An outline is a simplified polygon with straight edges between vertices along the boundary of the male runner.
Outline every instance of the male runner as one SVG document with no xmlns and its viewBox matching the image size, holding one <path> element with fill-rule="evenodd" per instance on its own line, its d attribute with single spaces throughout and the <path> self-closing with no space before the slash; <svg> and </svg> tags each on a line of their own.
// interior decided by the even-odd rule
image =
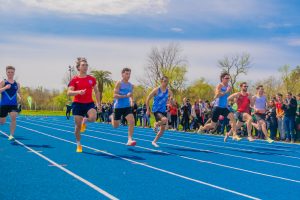
<svg viewBox="0 0 300 200">
<path fill-rule="evenodd" d="M 4 80 L 0 82 L 0 90 L 1 96 L 0 111 L 0 123 L 1 125 L 5 124 L 6 120 L 6 118 L 9 114 L 11 119 L 10 126 L 10 134 L 8 140 L 14 140 L 14 135 L 16 127 L 16 118 L 19 110 L 18 106 L 18 102 L 17 98 L 21 99 L 20 92 L 19 94 L 20 84 L 15 81 L 14 78 L 15 72 L 15 68 L 12 66 L 8 66 L 7 65 L 6 70 L 7 79 Z"/>
<path fill-rule="evenodd" d="M 227 117 L 230 121 L 231 126 L 233 133 L 233 140 L 237 140 L 238 141 L 242 139 L 236 134 L 236 124 L 233 113 L 229 111 L 228 106 L 228 101 L 227 99 L 231 91 L 231 87 L 229 86 L 230 74 L 226 72 L 224 72 L 220 75 L 220 79 L 221 83 L 220 83 L 216 86 L 215 93 L 215 98 L 214 96 L 215 101 L 212 112 L 212 119 L 211 123 L 207 123 L 204 127 L 200 127 L 198 132 L 201 132 L 206 130 L 210 130 L 215 128 L 218 121 L 220 115 Z M 224 140 L 226 143 L 227 136 L 225 136 Z"/>
<path fill-rule="evenodd" d="M 257 94 L 256 95 L 252 97 L 252 103 L 254 107 L 254 112 L 256 119 L 258 127 L 257 128 L 262 130 L 263 134 L 264 134 L 267 142 L 272 143 L 273 141 L 272 139 L 268 137 L 268 134 L 266 122 L 265 120 L 266 114 L 267 99 L 266 96 L 264 94 L 264 89 L 262 85 L 260 85 L 255 89 L 257 90 Z"/>
<path fill-rule="evenodd" d="M 166 111 L 168 100 L 173 95 L 171 91 L 167 86 L 168 86 L 168 77 L 164 76 L 161 79 L 161 85 L 158 87 L 152 90 L 152 91 L 148 96 L 146 102 L 147 111 L 147 115 L 151 114 L 150 113 L 150 109 L 149 105 L 151 98 L 155 97 L 154 98 L 153 107 L 152 106 L 152 111 L 155 117 L 157 126 L 160 126 L 160 129 L 156 135 L 156 136 L 152 142 L 153 147 L 158 147 L 160 146 L 156 143 L 163 134 L 165 130 L 168 120 Z"/>
<path fill-rule="evenodd" d="M 128 141 L 126 145 L 131 146 L 135 146 L 137 142 L 133 140 L 133 135 L 135 122 L 132 110 L 133 104 L 133 87 L 134 87 L 129 81 L 131 73 L 131 69 L 125 67 L 122 71 L 122 80 L 118 81 L 115 86 L 114 91 L 114 109 L 113 114 L 111 118 L 112 122 L 112 126 L 115 128 L 119 127 L 121 118 L 123 116 L 127 120 L 128 124 Z"/>
<path fill-rule="evenodd" d="M 252 117 L 250 114 L 251 97 L 251 95 L 247 92 L 248 88 L 248 86 L 246 82 L 244 82 L 240 84 L 240 92 L 235 93 L 231 95 L 228 97 L 228 101 L 232 101 L 232 100 L 236 99 L 237 105 L 237 111 L 236 116 L 238 120 L 236 127 L 238 130 L 245 122 L 247 125 L 248 139 L 250 142 L 254 141 L 253 137 L 252 136 Z M 225 142 L 229 135 L 227 134 L 226 133 Z"/>
<path fill-rule="evenodd" d="M 101 109 L 100 97 L 95 78 L 87 74 L 88 66 L 87 60 L 84 58 L 78 58 L 76 63 L 76 67 L 78 71 L 78 75 L 74 76 L 70 82 L 69 87 L 67 93 L 70 96 L 74 96 L 72 107 L 72 112 L 74 116 L 75 124 L 75 134 L 76 138 L 77 146 L 76 152 L 81 153 L 82 151 L 82 146 L 80 142 L 81 138 L 80 133 L 85 131 L 87 122 L 95 122 L 97 113 L 94 102 L 92 96 L 93 91 L 94 91 L 96 99 L 98 109 Z"/>
</svg>

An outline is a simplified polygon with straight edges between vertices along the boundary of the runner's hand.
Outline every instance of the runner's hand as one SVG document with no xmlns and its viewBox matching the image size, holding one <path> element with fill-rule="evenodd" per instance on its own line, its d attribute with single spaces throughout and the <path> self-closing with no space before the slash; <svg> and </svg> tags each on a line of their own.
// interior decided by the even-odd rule
<svg viewBox="0 0 300 200">
<path fill-rule="evenodd" d="M 102 111 L 102 106 L 98 104 L 95 106 L 97 107 L 97 111 L 101 113 Z"/>
<path fill-rule="evenodd" d="M 86 93 L 86 89 L 82 90 L 79 90 L 79 95 L 84 95 Z"/>
<path fill-rule="evenodd" d="M 9 84 L 5 86 L 5 88 L 6 90 L 11 88 L 11 84 Z"/>
<path fill-rule="evenodd" d="M 228 85 L 226 92 L 226 93 L 230 93 L 232 88 L 229 86 Z"/>
<path fill-rule="evenodd" d="M 149 117 L 150 113 L 149 108 L 148 110 L 147 108 L 146 115 L 148 115 Z"/>
</svg>

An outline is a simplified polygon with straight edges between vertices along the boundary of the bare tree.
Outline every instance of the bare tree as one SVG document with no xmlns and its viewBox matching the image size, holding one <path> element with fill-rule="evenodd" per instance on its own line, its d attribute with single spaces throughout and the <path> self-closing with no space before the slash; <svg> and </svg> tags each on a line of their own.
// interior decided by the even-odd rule
<svg viewBox="0 0 300 200">
<path fill-rule="evenodd" d="M 230 82 L 233 88 L 233 93 L 235 90 L 235 84 L 237 83 L 238 79 L 238 78 L 241 74 L 245 74 L 246 75 L 248 71 L 251 67 L 251 64 L 252 62 L 250 54 L 246 53 L 242 53 L 241 55 L 239 54 L 234 55 L 230 57 L 229 56 L 225 56 L 223 59 L 218 61 L 218 67 L 222 69 L 222 72 L 226 72 L 230 74 L 231 78 Z"/>
<path fill-rule="evenodd" d="M 153 48 L 148 56 L 148 63 L 145 69 L 145 76 L 139 80 L 140 84 L 147 88 L 152 87 L 156 87 L 160 83 L 160 79 L 164 76 L 169 76 L 170 86 L 171 90 L 176 90 L 184 87 L 185 81 L 185 75 L 187 71 L 187 62 L 181 55 L 182 51 L 178 44 L 171 43 L 167 46 L 160 49 L 156 47 Z"/>
</svg>

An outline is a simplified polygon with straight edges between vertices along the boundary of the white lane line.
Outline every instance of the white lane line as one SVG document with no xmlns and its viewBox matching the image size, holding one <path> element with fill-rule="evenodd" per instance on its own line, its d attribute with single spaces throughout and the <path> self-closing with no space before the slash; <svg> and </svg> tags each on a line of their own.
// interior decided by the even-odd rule
<svg viewBox="0 0 300 200">
<path fill-rule="evenodd" d="M 115 155 L 111 153 L 105 152 L 95 148 L 89 146 L 83 145 L 82 146 L 84 147 L 91 150 L 95 151 L 97 150 L 102 153 L 106 155 L 112 156 L 129 162 L 133 164 L 139 165 L 158 171 L 171 175 L 187 180 L 203 185 L 217 189 L 223 191 L 231 193 L 236 195 L 245 197 L 246 198 L 258 200 L 260 198 L 255 197 L 242 193 L 232 190 L 222 187 L 205 182 L 195 179 L 182 175 L 166 170 L 156 167 L 143 163 L 135 161 L 130 159 Z M 29 128 L 19 125 L 17 125 L 18 127 L 43 135 L 59 140 L 72 144 L 76 145 L 76 143 L 65 139 L 61 138 L 45 133 Z"/>
<path fill-rule="evenodd" d="M 114 200 L 118 200 L 119 199 L 115 197 L 97 186 L 83 178 L 69 170 L 60 165 L 54 161 L 43 155 L 31 148 L 27 146 L 21 142 L 17 140 L 14 140 L 14 141 L 28 150 L 34 153 L 43 159 L 47 161 L 61 170 L 70 175 L 78 180 L 82 182 L 99 193 L 110 199 Z M 9 136 L 5 133 L 1 131 L 0 132 L 1 134 L 7 136 L 7 137 Z"/>
<path fill-rule="evenodd" d="M 267 174 L 249 170 L 244 169 L 226 165 L 221 164 L 210 161 L 193 158 L 186 156 L 180 156 L 176 154 L 173 154 L 168 152 L 160 151 L 160 152 L 165 154 L 177 156 L 182 158 L 199 162 L 217 166 L 234 170 L 241 171 L 249 173 L 267 177 L 278 179 L 282 180 L 296 183 L 300 183 L 300 181 L 283 177 Z M 81 134 L 84 136 L 92 138 L 119 144 L 124 145 L 122 142 L 119 142 L 111 140 L 98 137 L 94 136 L 87 135 L 85 134 Z M 49 127 L 50 126 L 36 125 L 39 126 L 46 128 L 60 131 L 65 132 L 74 133 L 71 131 L 55 128 Z M 152 149 L 139 146 L 136 147 L 141 148 L 148 150 L 153 151 Z"/>
<path fill-rule="evenodd" d="M 230 154 L 214 151 L 203 149 L 196 148 L 179 145 L 168 143 L 162 142 L 158 142 L 161 144 L 187 149 L 192 150 L 202 151 L 205 152 L 217 154 L 226 156 L 231 157 L 249 160 L 257 162 L 261 162 L 271 164 L 283 166 L 300 169 L 300 166 L 293 165 L 277 162 L 270 161 L 259 159 L 242 156 L 241 156 Z M 108 135 L 112 135 L 114 136 L 127 138 L 128 137 L 123 135 L 117 134 L 109 133 L 101 131 L 97 131 L 92 129 L 88 129 L 86 130 L 91 131 L 97 133 L 102 133 Z M 66 127 L 69 128 L 73 128 L 73 127 L 57 124 L 42 122 L 40 123 L 48 124 L 52 124 L 58 126 Z M 36 124 L 29 122 L 22 121 L 22 122 L 31 124 L 39 126 L 44 126 L 42 125 Z M 152 141 L 139 138 L 136 137 L 136 139 L 143 141 L 152 142 Z M 46 126 L 44 127 L 49 127 L 47 126 Z"/>
<path fill-rule="evenodd" d="M 289 147 L 292 145 L 297 148 L 300 146 L 300 144 L 295 143 L 293 144 L 282 142 L 280 142 L 276 141 L 276 143 L 270 144 L 260 139 L 255 141 L 257 141 L 257 143 L 253 143 L 250 145 L 244 144 L 243 141 L 242 141 L 238 143 L 229 143 L 231 144 L 243 146 L 256 147 L 258 148 L 261 147 L 271 146 L 275 148 L 268 148 L 270 149 L 274 149 L 278 150 L 278 147 L 282 147 L 284 148 Z M 224 143 L 223 141 L 224 137 L 220 135 L 215 135 L 202 133 L 200 134 L 192 134 L 195 136 L 199 136 L 193 138 L 197 141 L 202 141 L 200 140 L 207 141 L 220 143 Z M 166 131 L 166 136 L 167 134 L 170 136 L 174 137 L 190 139 L 190 137 L 181 136 L 183 135 L 183 132 L 177 131 Z M 144 132 L 144 130 L 150 131 L 152 129 L 147 128 L 135 127 L 135 132 L 139 131 L 140 132 Z M 62 120 L 54 118 L 51 118 L 52 121 L 58 122 L 62 122 Z M 107 127 L 107 124 L 99 123 L 97 123 L 98 125 L 103 127 Z M 209 138 L 213 137 L 218 140 L 220 140 L 220 142 L 217 141 L 213 139 L 212 140 Z M 121 127 L 120 128 L 121 130 L 126 131 L 128 131 Z M 288 151 L 290 150 L 283 149 L 279 149 L 284 151 Z M 38 119 L 44 121 L 46 121 L 42 118 Z M 205 139 L 200 138 L 198 137 L 202 137 L 203 135 Z"/>
<path fill-rule="evenodd" d="M 29 153 L 36 153 L 34 152 L 42 153 L 42 151 L 34 151 L 36 152 L 30 151 L 26 151 Z"/>
<path fill-rule="evenodd" d="M 200 142 L 196 142 L 184 140 L 176 139 L 163 136 L 162 139 L 174 141 L 183 142 L 192 144 L 196 144 L 208 146 L 217 147 L 228 149 L 237 150 L 241 150 L 247 152 L 257 153 L 270 154 L 270 152 L 262 151 L 253 150 L 241 148 L 235 147 L 226 146 L 213 144 L 209 144 Z M 280 154 L 278 153 L 274 153 L 275 155 L 280 156 L 286 157 L 294 159 L 296 159 L 300 160 L 300 157 L 291 156 L 287 155 Z M 138 133 L 137 135 L 139 135 L 147 137 L 152 137 L 151 135 L 147 134 Z M 119 130 L 115 130 L 115 132 L 125 133 L 125 131 Z M 295 153 L 296 155 L 297 151 L 287 151 L 293 153 Z M 107 128 L 103 129 L 106 130 L 110 130 Z M 224 144 L 224 142 L 221 143 Z M 258 148 L 260 147 L 255 147 Z M 271 150 L 270 147 L 269 149 Z M 260 148 L 262 148 L 261 146 Z M 273 150 L 275 150 L 274 148 Z M 276 150 L 278 150 L 277 148 Z"/>
<path fill-rule="evenodd" d="M 68 165 L 66 164 L 58 164 L 59 166 L 66 167 Z M 47 166 L 51 167 L 58 167 L 56 165 L 50 164 L 50 165 Z"/>
<path fill-rule="evenodd" d="M 194 144 L 199 144 L 207 146 L 218 147 L 235 150 L 240 150 L 248 152 L 259 153 L 269 154 L 269 152 L 259 151 L 252 150 L 239 148 L 235 147 L 224 146 L 220 145 L 210 144 L 205 143 L 197 142 L 182 140 L 166 137 L 165 136 L 161 139 L 164 139 L 174 141 L 184 142 Z M 288 157 L 289 158 L 296 159 L 300 160 L 300 157 L 298 157 L 286 155 L 275 153 L 276 156 Z M 138 133 L 134 135 L 139 135 L 147 137 L 152 137 L 151 135 L 147 134 Z M 114 130 L 114 132 L 118 132 L 122 133 L 126 132 L 124 129 L 124 132 L 121 128 L 121 130 Z M 293 153 L 297 151 L 292 151 L 284 150 L 287 152 L 291 152 Z M 54 122 L 56 123 L 53 123 L 51 123 L 57 125 L 62 123 L 58 123 Z M 263 146 L 258 146 L 255 148 L 260 148 Z M 109 130 L 108 128 L 104 128 L 105 130 Z M 251 146 L 249 145 L 241 145 L 244 146 Z M 52 122 L 47 122 L 48 124 L 52 124 L 50 123 Z M 267 148 L 270 149 L 271 151 L 271 148 Z M 224 142 L 221 143 L 224 144 Z M 28 120 L 31 121 L 33 120 Z M 64 122 L 63 124 L 65 124 Z M 275 150 L 274 148 L 273 150 Z M 277 148 L 276 150 L 278 150 Z"/>
<path fill-rule="evenodd" d="M 213 141 L 217 142 L 216 139 L 220 141 L 219 143 L 224 143 L 224 136 L 222 135 L 218 135 L 202 133 L 201 134 L 189 133 L 174 131 L 167 131 L 166 133 L 170 136 L 174 136 L 180 138 L 185 138 L 190 139 L 190 137 L 183 136 L 185 133 L 185 135 L 189 135 L 193 137 L 193 139 L 200 141 L 201 140 L 210 141 L 214 142 Z M 246 146 L 261 147 L 269 146 L 274 148 L 277 149 L 278 147 L 287 148 L 292 148 L 291 145 L 295 145 L 293 146 L 297 149 L 299 149 L 300 144 L 294 143 L 293 144 L 289 143 L 282 142 L 278 141 L 275 141 L 275 143 L 270 144 L 261 139 L 258 139 L 254 140 L 258 142 L 254 143 L 251 143 L 251 145 L 248 145 L 242 142 L 241 140 L 240 143 L 229 143 L 232 144 L 237 144 Z M 135 127 L 135 131 L 137 130 L 143 132 L 144 132 L 144 130 L 150 131 L 152 129 L 146 128 Z M 106 127 L 107 125 L 108 124 L 98 123 L 101 126 Z M 54 122 L 59 121 L 57 120 L 53 120 Z M 246 137 L 245 140 L 243 141 L 247 141 Z M 204 138 L 206 139 L 201 139 Z M 210 139 L 213 138 L 215 139 Z M 286 149 L 281 149 L 284 150 Z"/>
<path fill-rule="evenodd" d="M 208 146 L 215 147 L 219 147 L 219 148 L 235 150 L 247 152 L 254 153 L 264 154 L 266 155 L 270 154 L 270 152 L 260 151 L 246 149 L 234 147 L 225 146 L 221 145 L 210 144 L 197 142 L 188 141 L 175 139 L 166 137 L 162 137 L 163 140 L 167 140 L 179 142 L 183 142 L 192 144 Z M 298 157 L 286 155 L 281 154 L 277 153 L 271 153 L 275 156 L 285 157 L 288 158 L 300 160 L 300 157 Z M 153 136 L 151 136 L 148 134 L 137 134 L 139 135 L 147 137 L 149 137 L 153 138 Z M 125 131 L 124 132 L 120 130 L 114 130 L 114 132 L 117 132 L 124 133 Z M 89 130 L 88 128 L 87 130 Z M 107 128 L 106 130 L 108 130 Z M 161 143 L 160 141 L 159 143 Z"/>
</svg>

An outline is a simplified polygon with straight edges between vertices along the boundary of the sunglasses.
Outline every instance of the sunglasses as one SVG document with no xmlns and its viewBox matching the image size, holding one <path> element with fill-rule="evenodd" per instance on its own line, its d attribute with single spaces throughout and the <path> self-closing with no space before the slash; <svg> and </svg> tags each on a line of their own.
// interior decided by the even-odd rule
<svg viewBox="0 0 300 200">
<path fill-rule="evenodd" d="M 243 86 L 244 88 L 248 88 L 250 86 Z"/>
<path fill-rule="evenodd" d="M 223 79 L 227 79 L 227 80 L 231 78 L 227 77 L 226 77 Z"/>
</svg>

